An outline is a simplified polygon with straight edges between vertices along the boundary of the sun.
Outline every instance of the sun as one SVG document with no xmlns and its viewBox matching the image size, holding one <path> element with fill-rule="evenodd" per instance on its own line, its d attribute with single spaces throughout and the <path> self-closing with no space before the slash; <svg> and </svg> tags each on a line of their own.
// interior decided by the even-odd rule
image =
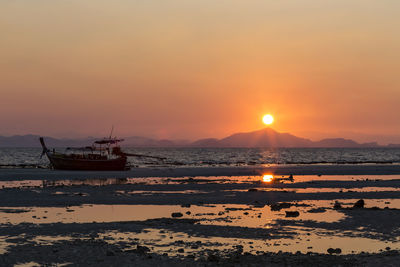
<svg viewBox="0 0 400 267">
<path fill-rule="evenodd" d="M 263 119 L 263 123 L 267 125 L 271 125 L 274 121 L 274 119 L 272 115 L 268 114 L 266 114 L 265 116 L 264 114 L 262 121 Z"/>
</svg>

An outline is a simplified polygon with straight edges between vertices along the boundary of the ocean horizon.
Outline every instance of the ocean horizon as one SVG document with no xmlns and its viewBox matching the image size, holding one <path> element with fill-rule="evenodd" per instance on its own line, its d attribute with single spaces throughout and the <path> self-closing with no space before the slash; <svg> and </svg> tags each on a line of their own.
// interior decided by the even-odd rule
<svg viewBox="0 0 400 267">
<path fill-rule="evenodd" d="M 129 157 L 128 162 L 131 167 L 144 167 L 167 166 L 173 167 L 188 166 L 207 167 L 214 166 L 250 166 L 270 164 L 278 164 L 278 165 L 291 164 L 396 164 L 400 163 L 400 148 L 290 148 L 144 148 L 124 147 L 124 151 L 143 155 L 163 157 L 167 159 L 164 160 L 152 159 L 147 158 Z M 45 167 L 49 164 L 47 157 L 40 157 L 42 150 L 41 148 L 0 148 L 0 166 L 17 166 L 29 165 Z M 55 148 L 60 152 L 65 152 L 66 148 Z"/>
</svg>

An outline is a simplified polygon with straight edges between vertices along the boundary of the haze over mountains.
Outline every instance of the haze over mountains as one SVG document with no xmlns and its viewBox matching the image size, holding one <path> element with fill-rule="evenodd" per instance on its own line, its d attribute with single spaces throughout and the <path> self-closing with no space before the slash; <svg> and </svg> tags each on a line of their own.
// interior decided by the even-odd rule
<svg viewBox="0 0 400 267">
<path fill-rule="evenodd" d="M 243 133 L 237 133 L 221 139 L 211 138 L 201 139 L 193 142 L 182 140 L 158 140 L 144 137 L 134 136 L 124 138 L 123 146 L 140 147 L 187 147 L 222 148 L 226 147 L 263 148 L 292 148 L 299 147 L 303 148 L 312 147 L 327 147 L 325 148 L 336 147 L 340 148 L 343 147 L 353 148 L 360 147 L 400 147 L 400 145 L 395 144 L 391 144 L 387 146 L 379 146 L 376 142 L 366 143 L 359 143 L 350 139 L 338 138 L 332 138 L 315 141 L 295 136 L 289 133 L 280 133 L 270 128 L 267 128 L 256 131 Z M 0 147 L 39 147 L 38 135 L 16 135 L 11 137 L 0 136 Z M 51 147 L 85 146 L 89 145 L 98 138 L 91 137 L 80 139 L 60 139 L 49 137 L 45 137 L 46 144 Z"/>
<path fill-rule="evenodd" d="M 250 148 L 255 147 L 276 148 L 313 147 L 376 147 L 380 146 L 376 142 L 360 144 L 352 140 L 340 138 L 324 139 L 316 142 L 308 139 L 298 137 L 288 133 L 280 133 L 270 128 L 267 128 L 259 130 L 245 133 L 237 133 L 222 139 L 202 139 L 192 143 L 191 146 L 198 147 L 245 147 Z"/>
</svg>

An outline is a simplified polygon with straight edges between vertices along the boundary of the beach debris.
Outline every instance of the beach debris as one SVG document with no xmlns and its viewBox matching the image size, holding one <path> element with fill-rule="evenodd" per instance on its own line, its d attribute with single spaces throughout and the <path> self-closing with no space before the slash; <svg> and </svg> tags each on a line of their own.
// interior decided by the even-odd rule
<svg viewBox="0 0 400 267">
<path fill-rule="evenodd" d="M 179 248 L 181 249 L 178 249 L 179 254 L 180 253 L 184 253 L 184 249 L 183 248 Z"/>
<path fill-rule="evenodd" d="M 364 208 L 365 202 L 363 199 L 361 199 L 357 201 L 353 206 L 353 208 Z"/>
<path fill-rule="evenodd" d="M 327 251 L 329 254 L 341 254 L 342 250 L 339 248 L 333 249 L 335 248 L 328 248 Z"/>
<path fill-rule="evenodd" d="M 192 213 L 189 211 L 187 211 L 186 214 L 189 215 Z"/>
<path fill-rule="evenodd" d="M 285 217 L 297 217 L 301 214 L 297 211 L 285 211 L 286 213 Z"/>
<path fill-rule="evenodd" d="M 256 192 L 259 190 L 256 188 L 252 188 L 248 189 L 248 192 Z"/>
<path fill-rule="evenodd" d="M 340 203 L 341 202 L 335 201 L 334 207 L 332 208 L 337 209 L 341 209 L 342 207 Z"/>
<path fill-rule="evenodd" d="M 174 218 L 184 217 L 182 216 L 184 215 L 180 212 L 175 212 L 170 215 Z"/>
</svg>

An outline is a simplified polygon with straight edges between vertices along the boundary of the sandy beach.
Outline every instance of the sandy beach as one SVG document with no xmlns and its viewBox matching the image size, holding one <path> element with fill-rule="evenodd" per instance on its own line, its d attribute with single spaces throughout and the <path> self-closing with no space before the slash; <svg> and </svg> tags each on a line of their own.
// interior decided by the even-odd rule
<svg viewBox="0 0 400 267">
<path fill-rule="evenodd" d="M 58 266 L 160 265 L 227 266 L 280 266 L 284 265 L 299 266 L 319 265 L 330 266 L 372 266 L 376 265 L 395 266 L 400 258 L 400 229 L 398 225 L 400 218 L 400 165 L 372 165 L 305 165 L 197 168 L 145 168 L 119 172 L 98 172 L 58 171 L 46 169 L 0 169 L 0 211 L 2 215 L 0 221 L 0 264 L 5 267 L 20 264 L 27 266 L 53 265 Z M 275 182 L 270 182 L 263 174 L 274 174 Z M 287 180 L 289 174 L 293 175 L 294 181 Z"/>
</svg>

